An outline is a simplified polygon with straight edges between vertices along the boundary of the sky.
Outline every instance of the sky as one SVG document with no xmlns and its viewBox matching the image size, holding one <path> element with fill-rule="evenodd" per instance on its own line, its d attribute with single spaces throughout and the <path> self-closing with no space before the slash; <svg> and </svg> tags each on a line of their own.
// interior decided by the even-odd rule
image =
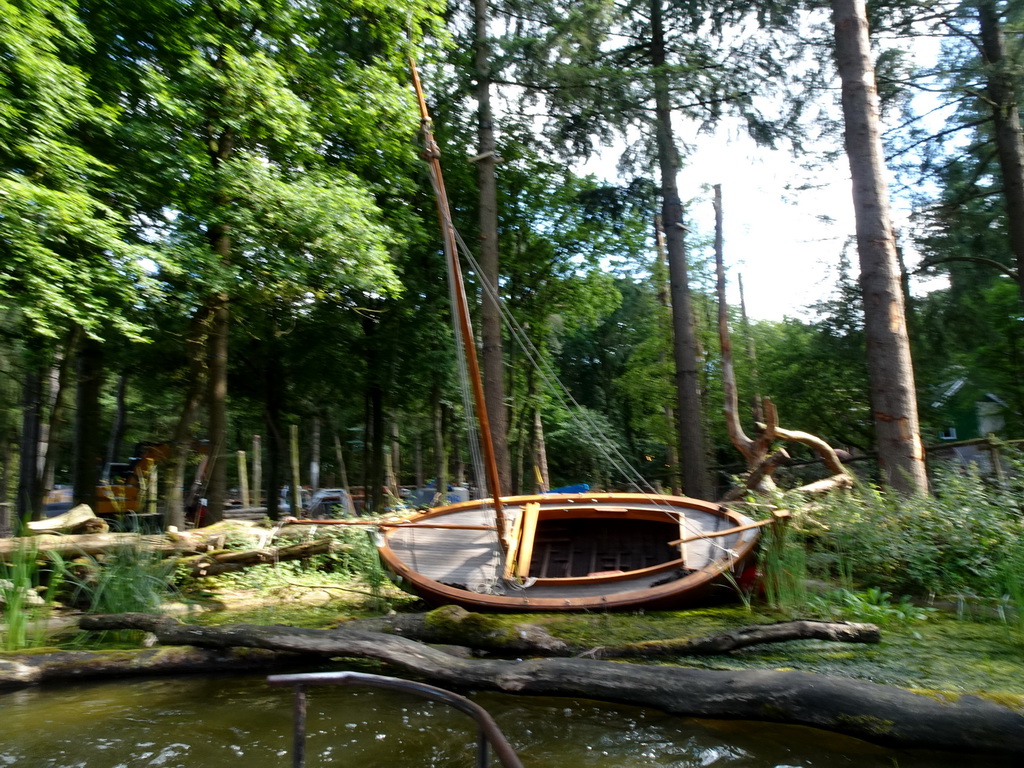
<svg viewBox="0 0 1024 768">
<path fill-rule="evenodd" d="M 691 147 L 678 178 L 680 196 L 687 205 L 688 224 L 697 235 L 712 239 L 714 232 L 713 185 L 722 184 L 724 249 L 730 305 L 739 306 L 738 277 L 742 277 L 747 314 L 753 319 L 778 320 L 788 316 L 807 320 L 815 315 L 809 306 L 830 297 L 836 284 L 839 260 L 846 244 L 850 242 L 849 257 L 856 277 L 857 257 L 853 239 L 855 228 L 851 181 L 846 156 L 842 152 L 810 173 L 802 166 L 815 158 L 795 157 L 789 150 L 760 148 L 741 130 L 724 120 L 714 134 L 698 133 L 684 125 L 676 125 L 678 143 Z M 614 183 L 622 183 L 615 169 L 620 151 L 612 147 L 580 169 Z M 897 230 L 909 231 L 910 202 L 890 192 L 891 217 Z M 938 42 L 927 39 L 911 42 L 918 63 L 925 65 L 939 56 Z M 941 279 L 911 279 L 911 291 L 919 295 L 944 284 Z M 914 268 L 920 258 L 907 238 L 900 241 L 909 270 Z M 915 111 L 928 115 L 934 107 L 927 95 L 915 98 Z M 931 128 L 938 129 L 945 115 L 933 113 Z M 837 150 L 838 136 L 817 150 Z"/>
<path fill-rule="evenodd" d="M 693 198 L 688 210 L 697 230 L 710 236 L 714 234 L 713 183 L 722 185 L 724 251 L 728 282 L 727 297 L 732 305 L 739 305 L 738 275 L 742 276 L 747 313 L 752 319 L 779 320 L 785 316 L 805 318 L 809 304 L 828 297 L 836 282 L 838 261 L 845 242 L 854 231 L 851 188 L 845 163 L 823 168 L 813 179 L 814 189 L 800 191 L 808 176 L 789 152 L 757 148 L 751 140 L 742 135 L 726 136 L 703 137 L 678 178 L 682 199 Z"/>
<path fill-rule="evenodd" d="M 741 132 L 720 131 L 713 135 L 686 138 L 694 151 L 686 156 L 678 181 L 681 197 L 687 203 L 688 224 L 698 237 L 712 238 L 714 233 L 713 184 L 722 184 L 724 253 L 727 273 L 727 300 L 739 307 L 739 279 L 742 275 L 744 298 L 749 318 L 778 321 L 785 317 L 812 319 L 811 304 L 829 298 L 835 286 L 842 248 L 852 241 L 855 230 L 852 190 L 845 154 L 809 174 L 800 164 L 810 158 L 795 158 L 790 151 L 761 148 Z M 618 178 L 615 170 L 616 152 L 611 150 L 581 169 L 613 182 Z M 892 217 L 897 228 L 906 227 L 910 210 L 905 200 L 892 197 Z M 858 259 L 851 243 L 849 256 L 855 271 Z M 907 257 L 911 269 L 916 262 L 916 254 L 910 252 Z M 934 284 L 918 283 L 917 290 L 926 290 Z"/>
</svg>

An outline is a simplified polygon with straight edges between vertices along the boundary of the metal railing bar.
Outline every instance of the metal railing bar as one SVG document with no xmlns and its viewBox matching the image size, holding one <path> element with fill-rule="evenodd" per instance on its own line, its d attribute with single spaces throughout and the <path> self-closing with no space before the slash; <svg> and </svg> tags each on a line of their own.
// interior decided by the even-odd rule
<svg viewBox="0 0 1024 768">
<path fill-rule="evenodd" d="M 274 686 L 293 686 L 295 691 L 294 747 L 293 768 L 303 768 L 305 759 L 307 702 L 305 689 L 314 685 L 328 685 L 357 686 L 406 692 L 431 700 L 446 704 L 470 716 L 478 725 L 477 768 L 487 768 L 489 747 L 493 749 L 495 755 L 504 768 L 523 768 L 522 763 L 494 720 L 486 710 L 468 699 L 443 689 L 413 681 L 359 672 L 343 671 L 339 672 L 303 673 L 267 676 L 267 683 Z"/>
</svg>

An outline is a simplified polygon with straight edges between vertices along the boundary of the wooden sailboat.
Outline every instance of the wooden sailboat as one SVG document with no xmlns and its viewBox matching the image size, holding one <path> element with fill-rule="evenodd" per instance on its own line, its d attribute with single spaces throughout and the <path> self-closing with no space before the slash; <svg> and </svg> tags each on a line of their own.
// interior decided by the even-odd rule
<svg viewBox="0 0 1024 768">
<path fill-rule="evenodd" d="M 379 550 L 389 570 L 432 604 L 457 604 L 475 610 L 510 611 L 562 611 L 673 608 L 735 596 L 735 582 L 752 562 L 762 523 L 715 504 L 691 498 L 638 493 L 545 495 L 501 497 L 476 355 L 454 233 L 429 116 L 414 64 L 412 69 L 424 128 L 425 158 L 431 167 L 448 264 L 452 276 L 455 319 L 463 345 L 479 428 L 488 488 L 492 489 L 491 498 L 448 505 L 384 527 Z"/>
</svg>

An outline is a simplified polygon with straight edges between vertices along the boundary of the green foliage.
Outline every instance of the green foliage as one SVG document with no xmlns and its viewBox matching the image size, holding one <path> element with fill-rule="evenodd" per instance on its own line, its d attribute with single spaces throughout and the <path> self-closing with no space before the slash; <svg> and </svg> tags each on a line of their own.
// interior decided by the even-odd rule
<svg viewBox="0 0 1024 768">
<path fill-rule="evenodd" d="M 35 590 L 38 585 L 39 573 L 36 549 L 32 546 L 24 545 L 11 553 L 9 562 L 0 561 L 0 607 L 2 611 L 1 617 L 4 625 L 0 630 L 0 647 L 9 651 L 17 650 L 31 646 L 30 628 L 43 613 L 43 601 Z"/>
<path fill-rule="evenodd" d="M 62 575 L 69 593 L 65 602 L 82 607 L 86 612 L 98 614 L 130 612 L 159 613 L 165 600 L 173 591 L 172 585 L 175 568 L 175 560 L 163 557 L 162 553 L 139 546 L 121 547 L 102 556 L 87 555 L 69 561 L 56 554 L 52 555 L 55 567 Z"/>
<path fill-rule="evenodd" d="M 775 525 L 765 534 L 766 540 L 762 547 L 759 562 L 765 599 L 769 606 L 788 614 L 794 615 L 807 604 L 808 598 L 807 586 L 807 555 L 803 542 L 789 532 L 784 525 Z"/>
<path fill-rule="evenodd" d="M 108 170 L 81 142 L 82 131 L 104 132 L 110 125 L 111 111 L 92 100 L 86 75 L 76 61 L 92 43 L 72 5 L 51 0 L 3 0 L 0 4 L 0 146 L 0 304 L 20 310 L 25 336 L 55 337 L 72 322 L 98 337 L 110 324 L 131 335 L 137 330 L 126 318 L 126 307 L 145 282 L 136 260 L 146 251 L 123 240 L 125 222 L 103 197 Z"/>
<path fill-rule="evenodd" d="M 934 613 L 936 609 L 916 606 L 907 595 L 896 604 L 891 601 L 892 595 L 876 587 L 872 587 L 862 591 L 840 589 L 810 596 L 806 600 L 806 607 L 821 618 L 875 623 L 881 626 L 927 620 Z"/>
<path fill-rule="evenodd" d="M 338 589 L 347 594 L 362 595 L 365 609 L 374 613 L 386 612 L 391 606 L 389 594 L 391 583 L 388 573 L 381 562 L 370 532 L 360 527 L 326 526 L 317 531 L 317 538 L 330 538 L 335 545 L 330 553 L 313 556 L 305 561 L 286 561 L 267 566 L 250 567 L 238 572 L 221 574 L 210 581 L 203 581 L 201 586 L 222 589 L 258 590 L 263 591 L 292 587 L 322 588 L 326 590 Z M 251 546 L 247 542 L 243 548 Z"/>
<path fill-rule="evenodd" d="M 826 530 L 810 539 L 810 573 L 827 577 L 847 568 L 854 581 L 899 594 L 975 595 L 986 598 L 1000 598 L 1004 588 L 1001 575 L 1005 563 L 1014 559 L 1018 540 L 1024 533 L 1016 490 L 987 484 L 974 469 L 963 473 L 946 471 L 934 480 L 934 496 L 904 496 L 866 484 L 848 493 L 834 494 L 820 504 L 813 516 Z"/>
<path fill-rule="evenodd" d="M 1003 595 L 1000 607 L 1002 617 L 1005 621 L 1012 619 L 1018 636 L 1024 641 L 1024 539 L 1013 542 L 1006 558 L 1001 564 L 1000 572 Z M 1013 614 L 1008 617 L 1005 612 L 1007 604 L 1011 609 Z"/>
</svg>

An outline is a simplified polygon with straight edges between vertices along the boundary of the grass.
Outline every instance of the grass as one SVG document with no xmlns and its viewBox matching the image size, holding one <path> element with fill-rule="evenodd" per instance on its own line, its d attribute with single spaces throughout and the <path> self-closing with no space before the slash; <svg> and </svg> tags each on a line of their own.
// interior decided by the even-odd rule
<svg viewBox="0 0 1024 768">
<path fill-rule="evenodd" d="M 25 545 L 14 551 L 8 562 L 0 561 L 0 619 L 0 650 L 13 651 L 46 646 L 48 640 L 47 631 L 48 618 L 52 615 L 55 605 L 55 597 L 61 585 L 61 575 L 44 569 L 45 560 L 41 559 L 34 546 Z"/>
<path fill-rule="evenodd" d="M 5 625 L 0 631 L 0 643 L 4 650 L 18 650 L 29 646 L 29 627 L 39 607 L 34 604 L 33 598 L 38 599 L 38 594 L 33 590 L 37 583 L 37 574 L 36 551 L 34 547 L 24 546 L 14 552 L 9 563 L 0 562 L 0 601 L 3 605 L 3 617 Z"/>
<path fill-rule="evenodd" d="M 259 566 L 210 578 L 186 581 L 182 586 L 186 597 L 201 602 L 215 602 L 219 596 L 231 595 L 233 600 L 259 598 L 260 606 L 258 610 L 266 614 L 276 614 L 279 608 L 287 609 L 305 596 L 314 596 L 319 603 L 332 602 L 348 615 L 357 616 L 378 615 L 398 606 L 416 602 L 417 598 L 399 590 L 392 583 L 381 563 L 374 544 L 367 532 L 353 528 L 340 527 L 318 531 L 318 537 L 331 536 L 337 545 L 331 554 L 316 555 L 304 561 L 279 562 L 269 566 Z"/>
<path fill-rule="evenodd" d="M 69 604 L 81 607 L 85 612 L 95 614 L 120 613 L 160 613 L 166 598 L 173 593 L 174 560 L 164 558 L 161 553 L 138 546 L 126 546 L 111 551 L 104 555 L 82 555 L 71 561 L 51 552 L 55 570 L 68 588 L 64 598 Z M 102 643 L 108 640 L 121 644 L 142 637 L 139 632 L 119 631 L 110 633 L 78 634 L 75 643 Z"/>
</svg>

